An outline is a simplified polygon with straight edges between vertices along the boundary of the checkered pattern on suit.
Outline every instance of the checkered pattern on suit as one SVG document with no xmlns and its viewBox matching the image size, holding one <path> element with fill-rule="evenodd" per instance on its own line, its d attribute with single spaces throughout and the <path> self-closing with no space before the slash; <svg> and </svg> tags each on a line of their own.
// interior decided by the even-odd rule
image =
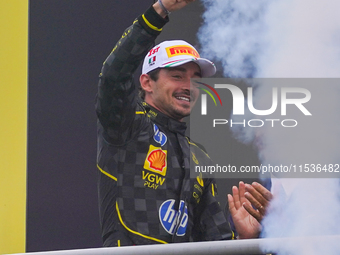
<svg viewBox="0 0 340 255">
<path fill-rule="evenodd" d="M 161 20 L 151 7 L 144 15 L 139 17 L 133 25 L 127 29 L 105 62 L 101 72 L 96 103 L 96 107 L 98 118 L 98 151 L 97 160 L 100 171 L 98 187 L 100 212 L 104 245 L 109 246 L 121 245 L 161 243 L 227 239 L 231 237 L 229 226 L 211 191 L 213 180 L 205 179 L 202 186 L 199 200 L 193 198 L 194 187 L 200 185 L 196 179 L 190 179 L 189 167 L 192 160 L 190 150 L 194 151 L 198 161 L 210 161 L 206 154 L 199 148 L 189 144 L 188 140 L 184 135 L 186 127 L 184 123 L 178 122 L 167 117 L 148 106 L 140 102 L 137 94 L 138 88 L 134 85 L 132 77 L 133 73 L 154 43 L 155 39 L 159 32 L 152 29 L 146 24 L 145 19 L 159 28 L 165 24 L 167 20 Z M 179 210 L 180 203 L 185 204 L 181 209 L 181 221 L 184 217 L 186 206 L 188 218 L 185 234 L 177 235 L 178 225 L 173 233 L 163 226 L 160 217 L 160 208 L 163 203 L 169 200 L 175 201 L 173 209 Z M 166 176 L 144 167 L 151 148 L 156 147 L 166 154 L 167 169 Z M 154 123 L 167 138 L 166 142 L 161 144 L 155 137 L 156 133 Z"/>
</svg>

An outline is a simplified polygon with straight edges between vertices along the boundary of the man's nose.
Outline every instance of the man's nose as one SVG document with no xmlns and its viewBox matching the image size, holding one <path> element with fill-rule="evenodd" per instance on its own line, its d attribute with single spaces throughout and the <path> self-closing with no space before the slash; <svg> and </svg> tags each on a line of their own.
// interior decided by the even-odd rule
<svg viewBox="0 0 340 255">
<path fill-rule="evenodd" d="M 191 90 L 192 88 L 191 80 L 190 79 L 186 79 L 182 84 L 182 89 L 185 90 Z"/>
</svg>

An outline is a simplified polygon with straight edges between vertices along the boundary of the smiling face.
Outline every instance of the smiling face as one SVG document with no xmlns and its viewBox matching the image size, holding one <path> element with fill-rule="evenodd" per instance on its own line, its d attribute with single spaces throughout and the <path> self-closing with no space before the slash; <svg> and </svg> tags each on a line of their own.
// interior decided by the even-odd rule
<svg viewBox="0 0 340 255">
<path fill-rule="evenodd" d="M 165 68 L 160 70 L 157 81 L 152 80 L 147 74 L 143 74 L 140 79 L 141 85 L 145 92 L 145 102 L 147 103 L 166 115 L 174 119 L 181 121 L 182 119 L 190 114 L 192 108 L 195 104 L 199 95 L 199 89 L 192 84 L 190 80 L 192 78 L 201 78 L 201 71 L 198 65 L 194 62 L 190 62 L 177 67 Z"/>
</svg>

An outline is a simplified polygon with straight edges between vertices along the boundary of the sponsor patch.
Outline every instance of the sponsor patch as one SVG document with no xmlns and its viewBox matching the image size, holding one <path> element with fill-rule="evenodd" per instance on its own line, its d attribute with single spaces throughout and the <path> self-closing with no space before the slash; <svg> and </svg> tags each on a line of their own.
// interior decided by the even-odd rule
<svg viewBox="0 0 340 255">
<path fill-rule="evenodd" d="M 155 112 L 151 110 L 150 110 L 147 115 L 150 117 L 151 117 L 155 118 L 158 114 Z"/>
<path fill-rule="evenodd" d="M 175 46 L 167 47 L 166 50 L 167 54 L 169 58 L 182 55 L 190 55 L 194 57 L 195 58 L 199 58 L 200 56 L 197 51 L 193 48 L 189 46 L 185 45 L 179 45 Z"/>
<path fill-rule="evenodd" d="M 152 145 L 150 145 L 148 153 L 146 157 L 144 165 L 144 169 L 154 172 L 163 176 L 167 175 L 166 174 L 167 166 L 167 150 L 163 150 L 159 147 L 156 147 Z"/>
<path fill-rule="evenodd" d="M 156 190 L 158 187 L 163 185 L 165 181 L 165 178 L 163 178 L 158 175 L 150 173 L 146 171 L 142 171 L 142 178 L 144 181 L 144 187 L 151 188 Z"/>
<path fill-rule="evenodd" d="M 178 223 L 179 225 L 176 234 L 177 236 L 181 236 L 185 235 L 186 230 L 188 221 L 188 215 L 187 206 L 186 206 L 184 201 L 182 200 L 181 199 L 180 203 L 178 219 Z M 181 215 L 182 213 L 183 211 L 183 215 Z"/>
<path fill-rule="evenodd" d="M 154 124 L 154 140 L 162 146 L 164 146 L 167 141 L 167 137 L 164 133 L 159 130 L 158 126 Z"/>
<path fill-rule="evenodd" d="M 187 207 L 184 202 L 185 201 L 181 200 L 179 206 L 179 210 L 175 210 L 175 200 L 173 199 L 169 199 L 162 203 L 162 204 L 159 209 L 159 218 L 161 223 L 163 227 L 168 233 L 172 235 L 176 232 L 176 236 L 181 236 L 185 235 L 186 230 L 188 221 L 188 214 Z"/>
</svg>

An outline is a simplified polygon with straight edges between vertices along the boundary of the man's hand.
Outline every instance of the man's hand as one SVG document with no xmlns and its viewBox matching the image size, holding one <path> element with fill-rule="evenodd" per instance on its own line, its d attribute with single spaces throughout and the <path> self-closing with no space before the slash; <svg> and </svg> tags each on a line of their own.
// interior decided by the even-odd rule
<svg viewBox="0 0 340 255">
<path fill-rule="evenodd" d="M 261 222 L 263 218 L 266 213 L 270 201 L 273 197 L 272 193 L 260 184 L 256 182 L 253 182 L 252 185 L 246 184 L 245 187 L 246 191 L 245 194 L 245 198 L 252 204 L 246 203 L 245 202 L 244 206 L 248 213 L 254 217 L 258 222 Z M 252 208 L 255 207 L 256 209 Z"/>
<path fill-rule="evenodd" d="M 246 199 L 245 194 L 246 190 L 244 182 L 239 182 L 239 188 L 233 185 L 232 192 L 233 195 L 228 194 L 228 198 L 229 210 L 231 214 L 234 223 L 240 239 L 257 238 L 261 230 L 261 226 L 259 222 L 245 209 L 251 207 L 250 202 Z"/>
<path fill-rule="evenodd" d="M 181 9 L 190 3 L 196 1 L 194 0 L 161 0 L 166 10 L 167 10 L 170 12 L 172 12 Z M 158 1 L 153 5 L 153 6 L 157 13 L 161 15 L 163 18 L 167 15 L 163 10 L 160 5 Z"/>
</svg>

